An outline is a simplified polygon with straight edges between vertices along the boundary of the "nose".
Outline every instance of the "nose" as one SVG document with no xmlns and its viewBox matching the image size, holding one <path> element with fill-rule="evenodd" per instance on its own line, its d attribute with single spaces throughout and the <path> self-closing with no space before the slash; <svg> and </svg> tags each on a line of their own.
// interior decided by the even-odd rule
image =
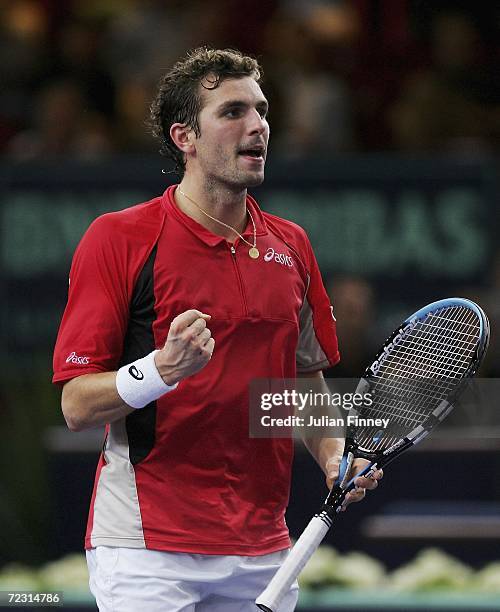
<svg viewBox="0 0 500 612">
<path fill-rule="evenodd" d="M 250 114 L 250 120 L 249 118 L 248 128 L 249 134 L 263 134 L 268 128 L 268 123 L 265 117 L 262 117 L 259 112 L 255 109 L 253 109 Z"/>
</svg>

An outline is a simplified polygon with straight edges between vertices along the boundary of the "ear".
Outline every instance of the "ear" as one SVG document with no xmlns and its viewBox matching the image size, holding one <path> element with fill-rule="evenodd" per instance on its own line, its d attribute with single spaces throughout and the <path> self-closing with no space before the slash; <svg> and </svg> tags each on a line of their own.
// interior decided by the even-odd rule
<svg viewBox="0 0 500 612">
<path fill-rule="evenodd" d="M 194 152 L 194 142 L 195 136 L 194 131 L 190 127 L 185 124 L 178 123 L 174 123 L 170 128 L 170 135 L 172 140 L 175 144 L 183 153 L 188 154 Z"/>
</svg>

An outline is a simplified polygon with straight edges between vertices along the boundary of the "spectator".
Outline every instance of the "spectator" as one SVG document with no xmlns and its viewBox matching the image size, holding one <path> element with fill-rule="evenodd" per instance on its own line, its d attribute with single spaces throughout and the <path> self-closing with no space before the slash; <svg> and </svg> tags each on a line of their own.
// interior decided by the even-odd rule
<svg viewBox="0 0 500 612">
<path fill-rule="evenodd" d="M 109 24 L 105 50 L 109 67 L 113 69 L 117 82 L 120 84 L 130 78 L 138 78 L 155 85 L 165 66 L 172 64 L 186 49 L 198 45 L 197 34 L 200 27 L 199 22 L 207 20 L 203 14 L 204 4 L 199 0 L 194 0 L 188 3 L 177 0 L 140 0 L 130 0 L 127 4 L 127 9 L 116 13 Z M 217 13 L 213 6 L 206 17 Z"/>
<path fill-rule="evenodd" d="M 352 149 L 353 143 L 350 92 L 343 79 L 336 74 L 336 66 L 330 59 L 335 53 L 335 44 L 328 39 L 325 30 L 317 31 L 315 19 L 301 20 L 293 14 L 279 13 L 269 28 L 266 48 L 270 67 L 266 72 L 266 78 L 277 93 L 279 110 L 278 133 L 274 150 L 283 155 L 293 156 L 322 155 Z M 274 131 L 276 113 L 271 118 Z M 287 100 L 286 105 L 280 104 L 279 100 Z M 281 78 L 285 71 L 288 78 Z"/>
<path fill-rule="evenodd" d="M 128 152 L 156 152 L 157 146 L 153 138 L 145 129 L 145 123 L 149 115 L 150 102 L 153 96 L 153 87 L 142 79 L 136 77 L 122 82 L 118 88 L 116 106 L 117 115 L 116 124 L 116 140 L 121 151 Z"/>
<path fill-rule="evenodd" d="M 4 3 L 0 8 L 0 34 L 2 38 L 0 49 L 0 80 L 2 84 L 0 95 L 0 150 L 5 150 L 8 142 L 16 133 L 26 127 L 31 98 L 42 80 L 50 74 L 49 54 L 47 49 L 48 37 L 48 19 L 39 3 L 25 0 L 21 2 Z"/>
<path fill-rule="evenodd" d="M 8 153 L 13 159 L 24 160 L 67 155 L 77 157 L 94 157 L 111 152 L 114 148 L 107 123 L 101 115 L 88 111 L 87 103 L 77 83 L 68 80 L 53 82 L 43 88 L 34 101 L 32 127 L 18 134 L 9 144 Z"/>
<path fill-rule="evenodd" d="M 73 18 L 62 25 L 58 33 L 56 62 L 53 71 L 54 78 L 61 79 L 77 79 L 83 94 L 87 102 L 87 107 L 105 116 L 110 121 L 114 120 L 115 106 L 115 87 L 113 74 L 106 66 L 103 56 L 105 25 L 104 21 L 94 20 L 86 20 Z"/>
<path fill-rule="evenodd" d="M 485 46 L 479 29 L 472 18 L 465 13 L 454 10 L 448 10 L 434 16 L 431 29 L 431 42 L 432 64 L 427 70 L 415 72 L 409 76 L 399 98 L 388 113 L 395 145 L 399 150 L 428 152 L 433 151 L 494 151 L 500 142 L 500 84 L 497 67 L 493 70 L 488 69 L 484 58 Z"/>
</svg>

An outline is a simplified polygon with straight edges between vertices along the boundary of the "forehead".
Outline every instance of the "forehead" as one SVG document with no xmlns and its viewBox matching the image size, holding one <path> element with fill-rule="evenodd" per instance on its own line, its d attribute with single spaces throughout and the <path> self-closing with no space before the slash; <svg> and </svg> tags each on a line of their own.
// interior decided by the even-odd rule
<svg viewBox="0 0 500 612">
<path fill-rule="evenodd" d="M 213 109 L 229 101 L 238 101 L 246 103 L 250 105 L 254 105 L 260 102 L 267 102 L 261 88 L 252 76 L 237 78 L 228 78 L 224 80 L 214 89 L 206 89 L 200 86 L 203 103 L 203 108 L 208 110 Z"/>
</svg>

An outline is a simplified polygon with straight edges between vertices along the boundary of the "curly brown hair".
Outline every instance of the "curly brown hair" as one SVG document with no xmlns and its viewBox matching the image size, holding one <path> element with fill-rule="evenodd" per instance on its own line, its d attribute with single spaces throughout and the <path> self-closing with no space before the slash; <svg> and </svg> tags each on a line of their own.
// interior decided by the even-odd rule
<svg viewBox="0 0 500 612">
<path fill-rule="evenodd" d="M 185 124 L 194 130 L 198 137 L 200 133 L 198 116 L 202 108 L 202 100 L 200 86 L 206 89 L 216 89 L 224 79 L 251 76 L 260 84 L 262 76 L 262 70 L 256 59 L 243 55 L 240 51 L 233 49 L 218 50 L 204 46 L 193 50 L 180 60 L 160 79 L 157 94 L 151 105 L 149 127 L 153 135 L 161 141 L 160 154 L 168 157 L 174 161 L 176 170 L 182 177 L 185 169 L 184 155 L 170 138 L 170 127 L 175 123 Z"/>
</svg>

